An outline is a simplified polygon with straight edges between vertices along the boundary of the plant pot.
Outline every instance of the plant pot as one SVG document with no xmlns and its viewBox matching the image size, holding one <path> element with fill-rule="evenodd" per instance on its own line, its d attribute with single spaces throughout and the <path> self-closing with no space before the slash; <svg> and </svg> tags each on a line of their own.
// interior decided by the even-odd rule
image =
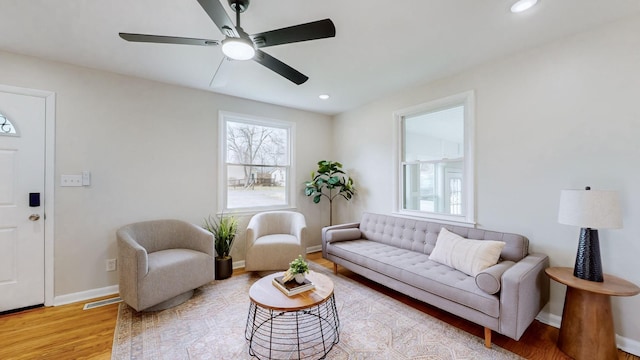
<svg viewBox="0 0 640 360">
<path fill-rule="evenodd" d="M 215 279 L 220 280 L 225 279 L 231 277 L 233 271 L 232 262 L 232 256 L 226 257 L 215 257 Z"/>
<path fill-rule="evenodd" d="M 304 283 L 305 279 L 305 275 L 303 274 L 296 274 L 294 277 L 295 281 L 299 284 L 300 284 Z"/>
</svg>

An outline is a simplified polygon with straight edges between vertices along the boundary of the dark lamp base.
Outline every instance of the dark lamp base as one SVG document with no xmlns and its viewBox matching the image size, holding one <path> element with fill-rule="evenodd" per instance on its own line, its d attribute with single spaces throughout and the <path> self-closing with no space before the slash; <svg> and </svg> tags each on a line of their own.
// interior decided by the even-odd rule
<svg viewBox="0 0 640 360">
<path fill-rule="evenodd" d="M 597 282 L 603 282 L 603 273 L 602 268 L 598 234 L 597 229 L 585 228 L 581 228 L 578 247 L 574 269 L 574 276 L 585 280 Z"/>
</svg>

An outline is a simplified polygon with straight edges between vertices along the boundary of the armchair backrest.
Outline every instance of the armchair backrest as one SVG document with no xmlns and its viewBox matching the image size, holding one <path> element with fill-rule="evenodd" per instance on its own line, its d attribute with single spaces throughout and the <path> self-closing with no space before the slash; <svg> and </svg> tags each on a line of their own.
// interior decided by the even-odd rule
<svg viewBox="0 0 640 360">
<path fill-rule="evenodd" d="M 172 220 L 156 220 L 139 222 L 127 225 L 118 230 L 123 235 L 127 235 L 146 250 L 149 253 L 169 249 L 186 248 L 200 251 L 212 254 L 213 238 L 209 233 L 211 240 L 209 244 L 204 243 L 192 240 L 196 236 L 202 237 L 205 230 L 185 221 Z"/>
<path fill-rule="evenodd" d="M 270 211 L 256 214 L 251 219 L 248 225 L 248 228 L 253 230 L 255 238 L 267 235 L 278 234 L 288 234 L 298 236 L 301 230 L 302 229 L 306 228 L 306 222 L 303 214 L 292 211 Z"/>
</svg>

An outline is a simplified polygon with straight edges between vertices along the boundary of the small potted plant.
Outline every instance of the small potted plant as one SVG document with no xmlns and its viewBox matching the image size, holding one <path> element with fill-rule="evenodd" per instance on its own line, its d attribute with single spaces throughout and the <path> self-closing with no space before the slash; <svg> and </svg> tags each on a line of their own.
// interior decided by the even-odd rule
<svg viewBox="0 0 640 360">
<path fill-rule="evenodd" d="M 285 273 L 283 279 L 284 282 L 287 282 L 293 279 L 299 284 L 304 283 L 305 278 L 305 274 L 309 273 L 308 263 L 303 259 L 301 255 L 300 255 L 290 263 L 289 269 Z"/>
<path fill-rule="evenodd" d="M 231 216 L 224 216 L 224 213 L 218 220 L 210 216 L 204 219 L 204 223 L 203 228 L 211 232 L 214 236 L 214 247 L 216 252 L 215 265 L 215 280 L 225 279 L 231 276 L 233 271 L 232 264 L 232 258 L 230 253 L 237 232 L 238 224 L 237 219 Z"/>
</svg>

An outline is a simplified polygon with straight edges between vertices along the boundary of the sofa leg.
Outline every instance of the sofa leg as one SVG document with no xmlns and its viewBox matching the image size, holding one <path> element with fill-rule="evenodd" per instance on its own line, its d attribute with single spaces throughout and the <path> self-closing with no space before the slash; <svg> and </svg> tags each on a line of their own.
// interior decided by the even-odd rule
<svg viewBox="0 0 640 360">
<path fill-rule="evenodd" d="M 491 339 L 492 331 L 490 328 L 486 327 L 484 329 L 485 347 L 487 348 L 491 348 Z"/>
<path fill-rule="evenodd" d="M 338 265 L 335 263 L 333 263 L 333 270 L 334 274 L 338 274 Z"/>
</svg>

